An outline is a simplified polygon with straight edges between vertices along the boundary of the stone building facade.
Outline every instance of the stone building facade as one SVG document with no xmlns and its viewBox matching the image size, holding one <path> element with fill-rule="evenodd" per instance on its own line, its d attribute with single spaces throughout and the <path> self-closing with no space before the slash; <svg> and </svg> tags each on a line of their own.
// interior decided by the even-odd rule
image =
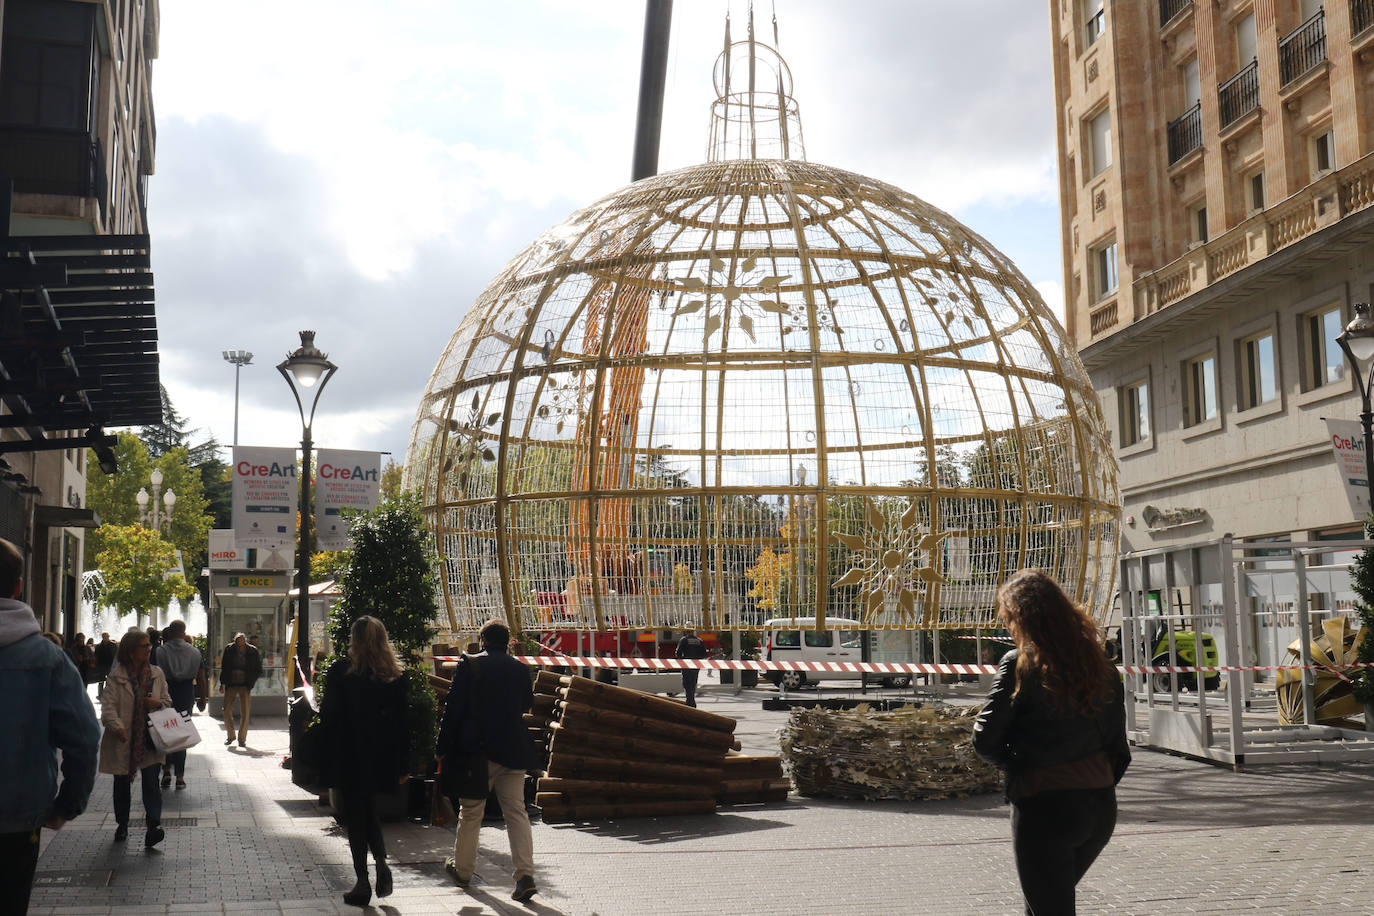
<svg viewBox="0 0 1374 916">
<path fill-rule="evenodd" d="M 25 261 L 63 248 L 49 237 L 84 237 L 82 244 L 93 254 L 106 248 L 90 241 L 91 236 L 147 236 L 147 179 L 153 170 L 156 128 L 151 92 L 151 65 L 158 52 L 159 0 L 0 0 L 0 171 L 11 186 L 0 258 L 8 258 L 4 301 L 31 338 L 35 302 L 79 295 L 58 289 L 39 291 L 32 281 L 20 279 Z M 44 627 L 71 636 L 79 597 L 85 529 L 97 521 L 84 507 L 88 444 L 100 438 L 110 417 L 75 385 L 56 406 L 37 407 L 52 390 L 35 389 L 6 388 L 0 416 L 0 534 L 22 545 L 30 562 L 25 595 Z M 157 361 L 146 340 L 156 332 L 148 317 L 134 334 L 92 321 L 86 333 L 71 319 L 64 324 L 60 344 L 71 343 L 67 358 L 77 379 L 109 393 L 114 377 L 97 378 L 80 345 L 127 351 L 126 363 Z M 93 308 L 118 308 L 121 301 L 133 312 L 135 298 L 116 296 Z M 5 348 L 0 357 L 8 364 L 22 362 L 24 355 Z M 90 255 L 70 259 L 72 269 L 89 268 Z M 113 330 L 120 344 L 96 340 L 97 334 Z M 128 262 L 119 271 L 146 270 Z M 151 283 L 151 274 L 141 274 L 138 284 Z M 71 407 L 80 398 L 85 408 Z"/>
<path fill-rule="evenodd" d="M 1335 340 L 1358 302 L 1374 297 L 1374 12 L 1373 0 L 1051 0 L 1067 323 L 1113 426 L 1124 503 L 1123 550 L 1137 550 L 1222 536 L 1302 540 L 1350 535 L 1359 530 L 1337 472 L 1324 418 L 1357 419 L 1359 396 Z"/>
</svg>

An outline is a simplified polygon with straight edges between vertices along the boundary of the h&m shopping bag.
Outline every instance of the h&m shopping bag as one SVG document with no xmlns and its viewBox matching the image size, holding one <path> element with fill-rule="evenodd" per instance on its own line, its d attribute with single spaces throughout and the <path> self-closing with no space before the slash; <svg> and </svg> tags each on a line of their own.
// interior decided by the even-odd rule
<svg viewBox="0 0 1374 916">
<path fill-rule="evenodd" d="M 174 709 L 170 708 L 148 713 L 148 733 L 151 737 L 155 747 L 159 753 L 166 753 L 185 750 L 199 743 L 200 736 L 189 715 L 181 713 Z"/>
</svg>

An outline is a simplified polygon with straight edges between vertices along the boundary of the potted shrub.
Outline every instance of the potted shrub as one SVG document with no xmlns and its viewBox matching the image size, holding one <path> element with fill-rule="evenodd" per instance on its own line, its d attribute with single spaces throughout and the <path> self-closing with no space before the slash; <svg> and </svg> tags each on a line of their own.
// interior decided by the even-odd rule
<svg viewBox="0 0 1374 916">
<path fill-rule="evenodd" d="M 353 544 L 344 557 L 339 583 L 342 597 L 329 616 L 326 629 L 337 654 L 327 659 L 315 682 L 317 698 L 322 701 L 327 689 L 326 671 L 336 658 L 346 656 L 351 626 L 361 616 L 372 616 L 384 622 L 394 648 L 404 664 L 408 698 L 408 723 L 411 740 L 411 767 L 413 791 L 420 792 L 434 755 L 438 705 L 429 681 L 430 666 L 423 654 L 437 633 L 431 624 L 437 612 L 433 548 L 414 494 L 402 494 L 367 512 L 352 516 L 350 532 Z M 405 812 L 410 790 L 399 787 L 391 815 Z"/>
<path fill-rule="evenodd" d="M 1374 663 L 1374 548 L 1366 547 L 1357 555 L 1352 572 L 1352 587 L 1358 597 L 1356 608 L 1359 620 L 1363 627 L 1363 636 L 1357 648 L 1357 662 Z M 1352 676 L 1353 696 L 1364 705 L 1366 731 L 1374 731 L 1374 668 L 1360 668 Z M 1367 520 L 1365 530 L 1366 540 L 1374 536 L 1374 526 Z"/>
</svg>

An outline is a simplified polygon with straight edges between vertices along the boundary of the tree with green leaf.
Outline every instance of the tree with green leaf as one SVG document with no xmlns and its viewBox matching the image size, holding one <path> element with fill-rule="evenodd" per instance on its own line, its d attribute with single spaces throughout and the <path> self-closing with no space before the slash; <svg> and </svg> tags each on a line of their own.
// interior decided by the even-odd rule
<svg viewBox="0 0 1374 916">
<path fill-rule="evenodd" d="M 115 475 L 104 475 L 93 458 L 87 464 L 87 504 L 100 515 L 103 525 L 91 531 L 86 538 L 86 568 L 102 568 L 98 558 L 108 545 L 108 531 L 115 526 L 133 526 L 142 524 L 136 495 L 140 489 L 149 488 L 151 472 L 155 468 L 163 473 L 162 494 L 172 490 L 177 495 L 165 537 L 175 550 L 180 550 L 186 567 L 198 571 L 203 565 L 212 519 L 208 512 L 199 471 L 191 464 L 188 450 L 177 446 L 154 458 L 138 436 L 120 431 L 115 449 L 119 470 Z M 165 512 L 164 506 L 158 506 L 159 512 Z"/>
<path fill-rule="evenodd" d="M 163 610 L 172 599 L 188 600 L 195 592 L 179 572 L 174 571 L 177 558 L 174 546 L 156 532 L 137 524 L 129 525 L 106 525 L 101 528 L 103 546 L 95 561 L 102 574 L 103 584 L 99 598 L 102 604 L 116 609 L 122 615 L 137 614 L 141 626 L 147 616 Z"/>
<path fill-rule="evenodd" d="M 403 468 L 392 458 L 388 458 L 386 465 L 382 469 L 380 484 L 381 497 L 383 501 L 394 499 L 400 496 L 402 490 Z"/>
</svg>

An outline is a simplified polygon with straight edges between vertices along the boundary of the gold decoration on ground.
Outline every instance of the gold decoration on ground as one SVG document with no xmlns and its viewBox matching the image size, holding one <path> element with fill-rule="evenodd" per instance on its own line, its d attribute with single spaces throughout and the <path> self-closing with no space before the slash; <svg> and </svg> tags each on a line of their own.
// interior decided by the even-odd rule
<svg viewBox="0 0 1374 916">
<path fill-rule="evenodd" d="M 804 160 L 790 77 L 775 50 L 759 40 L 727 45 L 718 79 L 710 162 L 638 181 L 573 214 L 515 257 L 468 310 L 444 351 L 419 406 L 408 453 L 405 485 L 420 493 L 441 561 L 441 604 L 453 629 L 475 628 L 490 615 L 506 616 L 517 629 L 753 628 L 765 617 L 860 616 L 873 628 L 993 627 L 996 585 L 1019 567 L 1045 568 L 1100 621 L 1115 589 L 1119 504 L 1115 460 L 1095 392 L 1066 334 L 1026 278 L 982 237 L 899 187 Z M 892 544 L 887 558 L 865 539 L 856 564 L 844 538 L 861 537 L 874 510 L 913 519 L 896 533 L 939 532 L 939 545 Z M 866 569 L 863 598 L 843 577 L 859 565 Z"/>
<path fill-rule="evenodd" d="M 996 791 L 1003 784 L 1000 770 L 982 761 L 972 748 L 972 727 L 979 710 L 944 707 L 905 708 L 889 712 L 871 712 L 866 705 L 852 710 L 794 709 L 780 736 L 781 753 L 799 795 L 872 800 L 884 799 L 938 799 Z"/>
<path fill-rule="evenodd" d="M 1314 669 L 1314 700 L 1317 724 L 1362 729 L 1363 723 L 1354 718 L 1362 715 L 1364 707 L 1353 695 L 1349 672 L 1343 678 L 1336 670 Z M 1338 668 L 1358 661 L 1358 647 L 1365 634 L 1363 625 L 1357 628 L 1348 617 L 1339 617 L 1322 620 L 1323 633 L 1308 643 L 1312 664 Z M 1280 724 L 1296 724 L 1305 722 L 1301 669 L 1283 669 L 1278 671 L 1275 682 L 1278 705 L 1278 716 Z M 1295 640 L 1286 649 L 1285 664 L 1301 664 L 1301 643 Z"/>
</svg>

